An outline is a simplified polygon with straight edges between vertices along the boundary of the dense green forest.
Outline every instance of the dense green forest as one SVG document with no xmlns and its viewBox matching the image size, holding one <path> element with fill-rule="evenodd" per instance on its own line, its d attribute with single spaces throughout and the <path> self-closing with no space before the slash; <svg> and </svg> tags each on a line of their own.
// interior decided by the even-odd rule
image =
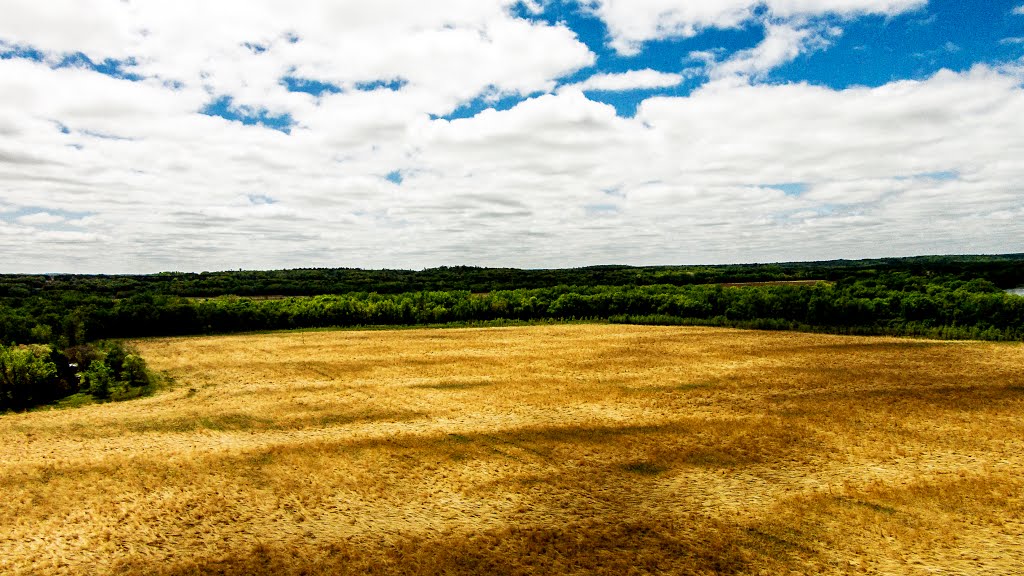
<svg viewBox="0 0 1024 576">
<path fill-rule="evenodd" d="M 145 294 L 195 297 L 236 296 L 304 296 L 366 292 L 393 294 L 414 292 L 463 290 L 473 292 L 566 286 L 605 286 L 680 285 L 798 280 L 837 280 L 856 275 L 862 276 L 888 272 L 904 272 L 917 276 L 947 276 L 970 279 L 980 278 L 1006 288 L 1024 285 L 1024 254 L 998 256 L 931 256 L 895 259 L 711 266 L 662 266 L 650 267 L 604 266 L 570 269 L 531 270 L 467 267 L 443 267 L 420 271 L 340 269 L 306 269 L 271 271 L 236 271 L 193 273 L 164 273 L 148 275 L 0 275 L 0 302 L 42 295 L 53 298 L 87 295 L 122 299 Z"/>
<path fill-rule="evenodd" d="M 53 275 L 0 275 L 0 389 L 0 410 L 50 401 L 63 394 L 87 391 L 100 398 L 144 386 L 139 360 L 124 350 L 95 342 L 122 338 L 322 327 L 590 319 L 634 323 L 683 324 L 1000 340 L 1024 340 L 1024 298 L 1003 290 L 1024 285 L 1024 255 L 915 258 L 760 265 L 653 267 L 610 266 L 562 270 L 525 270 L 460 267 L 413 271 L 332 269 L 107 276 Z M 48 383 L 30 394 L 13 382 L 31 370 Z"/>
</svg>

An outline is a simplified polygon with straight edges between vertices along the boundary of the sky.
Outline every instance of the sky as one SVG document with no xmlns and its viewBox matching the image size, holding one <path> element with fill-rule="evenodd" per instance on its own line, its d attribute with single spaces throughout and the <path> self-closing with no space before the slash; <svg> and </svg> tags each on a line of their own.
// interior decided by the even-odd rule
<svg viewBox="0 0 1024 576">
<path fill-rule="evenodd" d="M 555 268 L 607 264 L 651 265 L 768 262 L 942 254 L 1024 253 L 1024 0 L 372 0 L 0 0 L 0 273 L 130 273 L 331 267 L 419 269 L 447 265 Z"/>
</svg>

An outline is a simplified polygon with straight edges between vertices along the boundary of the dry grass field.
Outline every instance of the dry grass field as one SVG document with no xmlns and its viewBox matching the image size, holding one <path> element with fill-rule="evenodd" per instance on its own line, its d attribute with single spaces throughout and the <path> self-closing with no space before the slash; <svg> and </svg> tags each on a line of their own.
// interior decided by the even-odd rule
<svg viewBox="0 0 1024 576">
<path fill-rule="evenodd" d="M 1024 564 L 1024 345 L 863 338 L 716 329 L 588 325 L 558 325 L 526 328 L 291 333 L 143 341 L 137 344 L 153 368 L 171 375 L 173 383 L 153 397 L 124 403 L 0 416 L 0 573 L 5 574 L 715 574 L 1023 574 Z"/>
</svg>

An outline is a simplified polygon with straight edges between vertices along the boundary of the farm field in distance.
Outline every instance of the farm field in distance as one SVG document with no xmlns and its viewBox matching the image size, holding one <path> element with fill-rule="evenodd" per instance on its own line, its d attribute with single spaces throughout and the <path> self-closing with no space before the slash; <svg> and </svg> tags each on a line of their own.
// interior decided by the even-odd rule
<svg viewBox="0 0 1024 576">
<path fill-rule="evenodd" d="M 1024 550 L 1024 345 L 857 337 L 707 328 L 584 324 L 480 329 L 303 332 L 142 340 L 135 344 L 153 369 L 166 373 L 173 383 L 152 397 L 126 402 L 0 416 L 0 573 L 7 574 L 603 574 L 1020 574 Z"/>
</svg>

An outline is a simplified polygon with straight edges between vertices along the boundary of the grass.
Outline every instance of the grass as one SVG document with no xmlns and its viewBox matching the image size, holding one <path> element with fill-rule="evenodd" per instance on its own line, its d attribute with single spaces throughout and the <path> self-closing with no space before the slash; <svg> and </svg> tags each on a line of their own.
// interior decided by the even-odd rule
<svg viewBox="0 0 1024 576">
<path fill-rule="evenodd" d="M 139 341 L 138 346 L 151 366 L 174 380 L 148 398 L 0 416 L 0 573 L 7 574 L 622 574 L 1015 574 L 1024 561 L 1024 355 L 1024 346 L 700 328 L 583 324 L 479 329 L 304 332 Z"/>
<path fill-rule="evenodd" d="M 76 408 L 89 405 L 96 403 L 96 401 L 92 395 L 87 393 L 77 393 L 61 399 L 52 406 L 53 408 L 66 409 Z M 39 410 L 46 410 L 51 408 L 51 406 L 40 407 Z"/>
</svg>

